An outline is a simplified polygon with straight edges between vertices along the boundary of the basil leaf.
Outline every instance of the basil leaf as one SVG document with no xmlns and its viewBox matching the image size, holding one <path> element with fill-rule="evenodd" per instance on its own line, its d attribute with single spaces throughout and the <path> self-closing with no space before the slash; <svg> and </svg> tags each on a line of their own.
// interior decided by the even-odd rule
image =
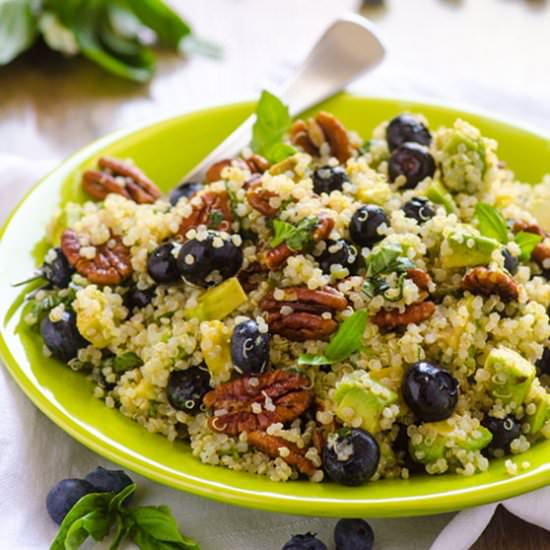
<svg viewBox="0 0 550 550">
<path fill-rule="evenodd" d="M 127 535 L 131 527 L 131 522 L 124 517 L 120 514 L 116 514 L 116 531 L 111 544 L 108 550 L 117 550 L 124 539 Z"/>
<path fill-rule="evenodd" d="M 169 548 L 179 548 L 183 550 L 200 550 L 199 546 L 191 539 L 183 536 L 180 532 L 176 522 L 169 509 L 165 506 L 151 507 L 149 506 L 136 508 L 128 513 L 132 526 L 130 530 L 130 535 L 133 541 L 143 550 Z"/>
<path fill-rule="evenodd" d="M 337 361 L 329 358 L 324 355 L 303 354 L 298 357 L 298 365 L 312 365 L 317 366 L 330 365 Z"/>
<path fill-rule="evenodd" d="M 288 144 L 280 142 L 270 147 L 266 153 L 266 157 L 271 163 L 275 164 L 293 155 L 297 152 L 295 148 Z"/>
<path fill-rule="evenodd" d="M 109 510 L 122 512 L 123 508 L 122 507 L 125 501 L 131 494 L 135 492 L 136 488 L 136 483 L 131 483 L 133 484 L 128 485 L 118 493 L 112 497 L 109 503 Z"/>
<path fill-rule="evenodd" d="M 368 317 L 368 312 L 365 310 L 357 310 L 340 325 L 337 332 L 331 339 L 325 350 L 325 355 L 334 361 L 340 361 L 344 359 L 361 348 L 363 336 L 365 330 Z"/>
<path fill-rule="evenodd" d="M 521 252 L 519 257 L 521 261 L 528 262 L 534 249 L 543 239 L 543 237 L 539 235 L 522 231 L 517 233 L 514 238 L 515 242 L 517 243 L 520 248 Z"/>
<path fill-rule="evenodd" d="M 265 90 L 263 90 L 256 109 L 256 120 L 253 127 L 251 147 L 254 151 L 264 156 L 272 163 L 277 161 L 281 154 L 281 149 L 273 147 L 281 143 L 284 135 L 289 129 L 291 125 L 291 120 L 287 106 L 282 103 L 276 96 Z M 273 157 L 269 154 L 273 149 Z M 288 148 L 285 153 L 289 153 Z M 285 158 L 290 155 L 286 154 Z"/>
<path fill-rule="evenodd" d="M 50 550 L 65 550 L 65 541 L 72 526 L 75 522 L 92 512 L 103 511 L 107 511 L 110 501 L 115 495 L 112 493 L 91 493 L 78 500 L 65 517 L 54 540 L 50 546 Z M 75 533 L 74 537 L 78 536 Z"/>
<path fill-rule="evenodd" d="M 114 371 L 118 373 L 122 373 L 128 370 L 138 367 L 142 366 L 144 364 L 140 357 L 132 352 L 127 352 L 122 355 L 114 357 L 109 357 L 103 360 L 102 363 L 103 367 L 111 367 Z"/>
<path fill-rule="evenodd" d="M 33 44 L 37 35 L 37 20 L 33 10 L 33 0 L 0 0 L 0 65 L 7 64 L 28 48 Z"/>
<path fill-rule="evenodd" d="M 496 208 L 486 203 L 479 202 L 475 208 L 475 216 L 478 221 L 480 233 L 484 236 L 493 238 L 504 244 L 508 243 L 508 228 L 505 220 Z"/>
<path fill-rule="evenodd" d="M 367 258 L 367 277 L 372 277 L 388 271 L 390 266 L 396 261 L 398 257 L 402 255 L 402 248 L 397 244 L 389 244 L 381 248 L 372 252 Z"/>
<path fill-rule="evenodd" d="M 101 510 L 95 510 L 76 520 L 70 527 L 64 542 L 65 550 L 77 550 L 83 543 L 90 535 L 96 542 L 101 540 L 109 533 L 113 520 L 112 516 Z"/>
<path fill-rule="evenodd" d="M 295 229 L 293 225 L 282 220 L 274 219 L 273 222 L 274 237 L 272 239 L 270 243 L 270 247 L 275 247 L 281 244 L 291 237 Z"/>
</svg>

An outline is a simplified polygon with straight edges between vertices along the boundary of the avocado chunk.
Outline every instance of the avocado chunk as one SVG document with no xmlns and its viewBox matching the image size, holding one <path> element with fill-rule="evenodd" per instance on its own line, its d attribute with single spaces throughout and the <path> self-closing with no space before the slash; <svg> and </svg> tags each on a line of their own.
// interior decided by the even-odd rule
<svg viewBox="0 0 550 550">
<path fill-rule="evenodd" d="M 358 416 L 363 420 L 360 427 L 371 433 L 376 433 L 380 431 L 380 419 L 383 409 L 397 401 L 397 394 L 385 386 L 375 381 L 366 372 L 356 371 L 350 374 L 344 375 L 335 388 L 333 399 L 336 406 L 336 415 L 345 423 L 349 423 Z"/>
<path fill-rule="evenodd" d="M 535 434 L 539 432 L 550 417 L 550 395 L 541 385 L 538 379 L 534 379 L 532 383 L 526 398 L 526 418 L 530 428 L 529 433 L 531 434 Z M 533 407 L 530 406 L 532 405 L 536 406 L 534 412 L 531 412 Z"/>
<path fill-rule="evenodd" d="M 536 374 L 536 370 L 535 366 L 513 350 L 503 347 L 499 347 L 491 350 L 485 362 L 484 368 L 490 375 L 488 386 L 489 391 L 494 398 L 501 400 L 502 403 L 510 405 L 512 410 L 519 406 L 525 401 Z"/>
<path fill-rule="evenodd" d="M 491 260 L 492 254 L 500 245 L 497 240 L 479 235 L 474 229 L 467 226 L 462 226 L 449 234 L 443 242 L 441 250 L 441 260 L 444 268 L 453 268 L 470 267 L 489 264 Z"/>
<path fill-rule="evenodd" d="M 462 449 L 468 451 L 479 451 L 487 446 L 491 441 L 493 436 L 488 429 L 480 425 L 477 419 L 468 418 L 469 429 L 465 430 L 463 418 L 458 415 L 454 415 L 450 418 L 443 421 L 428 423 L 424 423 L 417 427 L 414 435 L 409 441 L 409 452 L 414 459 L 423 464 L 430 464 L 446 456 L 446 450 Z"/>
<path fill-rule="evenodd" d="M 457 207 L 450 193 L 440 181 L 434 180 L 426 190 L 426 197 L 435 204 L 439 204 L 443 206 L 448 214 L 455 213 L 455 215 L 458 211 Z"/>
</svg>

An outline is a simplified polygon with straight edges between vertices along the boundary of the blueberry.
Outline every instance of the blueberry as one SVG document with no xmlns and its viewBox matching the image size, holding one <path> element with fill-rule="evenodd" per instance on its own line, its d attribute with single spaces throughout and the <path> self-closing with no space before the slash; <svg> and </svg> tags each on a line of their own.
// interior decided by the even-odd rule
<svg viewBox="0 0 550 550">
<path fill-rule="evenodd" d="M 352 429 L 343 428 L 330 435 L 323 449 L 323 467 L 328 476 L 334 481 L 341 484 L 351 486 L 358 486 L 369 480 L 375 474 L 380 458 L 380 453 L 378 444 L 372 435 L 367 431 L 356 428 Z"/>
<path fill-rule="evenodd" d="M 74 312 L 66 310 L 63 313 L 59 321 L 52 322 L 47 314 L 43 319 L 41 325 L 41 334 L 45 344 L 51 352 L 53 356 L 65 362 L 67 362 L 76 357 L 79 349 L 86 347 L 88 343 L 81 335 L 78 330 L 76 323 L 76 316 Z"/>
<path fill-rule="evenodd" d="M 50 261 L 45 261 L 42 267 L 41 272 L 44 278 L 47 280 L 51 287 L 62 289 L 67 288 L 71 280 L 74 270 L 63 253 L 60 248 L 55 248 L 55 258 Z"/>
<path fill-rule="evenodd" d="M 336 550 L 372 550 L 374 542 L 374 533 L 371 527 L 365 520 L 359 519 L 342 519 L 335 525 L 334 536 Z"/>
<path fill-rule="evenodd" d="M 314 192 L 318 194 L 325 193 L 329 194 L 333 191 L 337 190 L 341 191 L 345 182 L 349 182 L 349 179 L 344 168 L 338 166 L 332 167 L 327 165 L 316 169 L 313 174 L 313 186 Z"/>
<path fill-rule="evenodd" d="M 513 416 L 509 415 L 503 419 L 487 416 L 482 420 L 482 425 L 492 433 L 493 438 L 485 450 L 490 456 L 494 456 L 496 450 L 504 451 L 504 453 L 510 453 L 510 443 L 521 435 L 521 425 Z"/>
<path fill-rule="evenodd" d="M 194 182 L 184 182 L 177 187 L 171 192 L 169 200 L 171 205 L 175 206 L 181 197 L 185 197 L 189 199 L 193 197 L 195 194 L 203 189 L 203 184 L 198 182 Z"/>
<path fill-rule="evenodd" d="M 181 276 L 189 283 L 204 287 L 214 286 L 233 276 L 240 270 L 243 260 L 243 254 L 241 248 L 234 243 L 229 235 L 213 231 L 209 231 L 205 238 L 188 240 L 181 248 L 178 256 L 177 263 Z"/>
<path fill-rule="evenodd" d="M 512 255 L 508 248 L 504 247 L 502 249 L 502 254 L 504 258 L 504 267 L 511 275 L 515 275 L 518 271 L 519 261 L 518 257 Z"/>
<path fill-rule="evenodd" d="M 147 269 L 148 273 L 153 280 L 158 283 L 171 283 L 176 282 L 181 278 L 178 270 L 177 261 L 173 253 L 174 245 L 172 242 L 168 242 L 157 247 L 149 256 L 147 262 Z"/>
<path fill-rule="evenodd" d="M 168 401 L 176 409 L 181 410 L 189 414 L 194 415 L 198 414 L 201 410 L 202 400 L 203 396 L 210 390 L 210 375 L 205 367 L 194 366 L 184 370 L 172 371 L 169 376 L 166 389 Z"/>
<path fill-rule="evenodd" d="M 151 287 L 143 290 L 136 287 L 131 287 L 126 293 L 123 298 L 125 307 L 131 312 L 135 309 L 140 309 L 145 307 L 150 304 L 155 295 L 155 288 Z"/>
<path fill-rule="evenodd" d="M 54 522 L 59 525 L 76 502 L 86 495 L 97 491 L 93 485 L 87 481 L 80 479 L 64 479 L 57 483 L 49 492 L 46 499 L 46 504 L 48 513 Z"/>
<path fill-rule="evenodd" d="M 537 374 L 539 375 L 543 374 L 550 375 L 550 349 L 544 348 L 542 357 L 536 361 L 535 365 L 537 370 Z"/>
<path fill-rule="evenodd" d="M 431 144 L 431 134 L 425 125 L 416 118 L 410 115 L 403 114 L 396 117 L 390 121 L 386 131 L 386 137 L 390 151 L 392 151 L 401 145 L 407 142 L 412 142 L 427 146 Z"/>
<path fill-rule="evenodd" d="M 351 240 L 356 244 L 360 246 L 366 246 L 371 247 L 377 242 L 385 237 L 379 233 L 379 229 L 382 224 L 388 224 L 388 220 L 383 209 L 378 206 L 372 205 L 366 205 L 357 209 L 353 215 L 350 222 L 349 228 Z"/>
<path fill-rule="evenodd" d="M 316 538 L 316 534 L 312 533 L 307 533 L 302 535 L 293 535 L 289 541 L 283 546 L 282 550 L 327 550 L 327 546 L 323 542 Z"/>
<path fill-rule="evenodd" d="M 336 241 L 332 240 L 327 241 L 325 249 L 317 259 L 320 267 L 325 274 L 330 274 L 332 265 L 339 265 L 348 269 L 350 275 L 354 275 L 358 273 L 362 258 L 359 254 L 356 247 L 352 244 L 342 239 Z"/>
<path fill-rule="evenodd" d="M 420 361 L 412 365 L 407 372 L 403 381 L 402 388 L 403 397 L 406 403 L 418 419 L 425 422 L 439 421 L 449 418 L 452 414 L 456 406 L 458 398 L 458 382 L 447 370 L 426 361 Z"/>
<path fill-rule="evenodd" d="M 405 176 L 407 182 L 401 187 L 404 189 L 413 188 L 427 177 L 432 177 L 435 172 L 435 162 L 432 156 L 425 147 L 416 143 L 404 143 L 394 150 L 391 155 L 389 160 L 388 169 L 389 179 L 393 182 L 401 175 Z"/>
<path fill-rule="evenodd" d="M 100 466 L 84 477 L 85 481 L 89 482 L 94 488 L 96 492 L 111 492 L 118 493 L 128 486 L 132 484 L 133 480 L 122 470 L 109 470 Z"/>
<path fill-rule="evenodd" d="M 236 370 L 243 374 L 258 374 L 264 372 L 268 365 L 269 359 L 269 344 L 270 338 L 267 332 L 261 333 L 255 320 L 249 320 L 241 323 L 236 326 L 233 332 L 231 340 L 231 355 L 233 364 Z"/>
<path fill-rule="evenodd" d="M 432 203 L 427 199 L 420 197 L 414 197 L 402 206 L 402 209 L 406 217 L 415 219 L 420 225 L 435 216 L 435 211 Z"/>
</svg>

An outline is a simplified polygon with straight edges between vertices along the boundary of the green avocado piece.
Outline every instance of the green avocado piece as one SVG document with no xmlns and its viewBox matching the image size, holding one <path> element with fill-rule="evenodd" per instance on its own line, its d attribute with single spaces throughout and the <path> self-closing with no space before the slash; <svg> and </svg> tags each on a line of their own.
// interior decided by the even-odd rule
<svg viewBox="0 0 550 550">
<path fill-rule="evenodd" d="M 450 253 L 442 255 L 442 265 L 446 268 L 451 268 L 470 267 L 489 264 L 494 250 L 500 247 L 498 241 L 478 234 L 472 229 L 466 227 L 456 231 L 447 236 L 446 240 Z"/>
<path fill-rule="evenodd" d="M 445 209 L 448 214 L 455 213 L 455 215 L 458 211 L 457 207 L 450 193 L 440 181 L 434 180 L 426 190 L 426 197 L 434 203 L 442 205 Z"/>
<path fill-rule="evenodd" d="M 397 394 L 385 386 L 371 379 L 367 372 L 356 371 L 343 377 L 337 385 L 333 395 L 333 399 L 336 406 L 335 411 L 337 416 L 345 423 L 350 423 L 353 418 L 360 416 L 362 420 L 361 427 L 371 433 L 376 433 L 380 431 L 380 417 L 384 408 L 397 401 Z"/>
<path fill-rule="evenodd" d="M 531 403 L 537 407 L 533 414 L 526 413 L 527 422 L 530 427 L 529 434 L 535 434 L 539 432 L 550 417 L 550 395 L 541 385 L 538 379 L 534 379 L 526 398 L 527 409 Z"/>
<path fill-rule="evenodd" d="M 454 448 L 458 447 L 467 451 L 478 451 L 486 447 L 491 441 L 493 436 L 490 431 L 481 425 L 477 426 L 472 433 L 466 433 L 462 430 L 457 430 L 449 420 L 422 424 L 419 428 L 419 432 L 423 437 L 420 443 L 414 444 L 412 438 L 409 442 L 409 450 L 411 454 L 415 459 L 424 464 L 428 464 L 444 457 L 446 448 Z"/>
<path fill-rule="evenodd" d="M 484 369 L 490 373 L 489 386 L 489 391 L 494 398 L 499 399 L 504 403 L 513 405 L 512 409 L 516 408 L 524 402 L 535 378 L 536 374 L 536 370 L 535 366 L 525 359 L 515 351 L 504 347 L 492 349 L 485 362 Z"/>
</svg>

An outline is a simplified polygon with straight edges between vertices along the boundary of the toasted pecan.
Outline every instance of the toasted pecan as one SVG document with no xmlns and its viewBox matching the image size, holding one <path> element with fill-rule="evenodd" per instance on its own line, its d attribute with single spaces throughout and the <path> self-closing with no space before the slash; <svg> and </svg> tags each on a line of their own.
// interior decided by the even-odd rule
<svg viewBox="0 0 550 550">
<path fill-rule="evenodd" d="M 283 370 L 276 370 L 257 376 L 245 376 L 218 386 L 204 396 L 203 402 L 206 407 L 213 410 L 213 415 L 209 419 L 209 427 L 214 431 L 224 433 L 235 436 L 244 431 L 248 432 L 267 429 L 269 425 L 276 422 L 289 423 L 299 417 L 309 408 L 313 396 L 309 378 L 301 374 Z"/>
<path fill-rule="evenodd" d="M 208 191 L 193 198 L 191 203 L 192 209 L 191 214 L 182 220 L 177 232 L 184 237 L 188 230 L 203 225 L 221 231 L 231 231 L 233 216 L 229 194 L 225 191 L 218 192 L 212 191 Z M 214 219 L 215 214 L 219 215 L 220 219 Z"/>
<path fill-rule="evenodd" d="M 261 187 L 261 179 L 256 179 L 247 186 L 247 191 L 246 196 L 250 206 L 265 216 L 272 217 L 276 215 L 279 209 L 270 205 L 270 200 L 277 197 L 277 194 Z"/>
<path fill-rule="evenodd" d="M 544 237 L 546 234 L 542 227 L 535 223 L 530 223 L 523 221 L 516 221 L 513 225 L 513 233 L 524 232 L 536 234 L 542 237 Z"/>
<path fill-rule="evenodd" d="M 504 300 L 517 300 L 519 293 L 519 287 L 514 278 L 503 271 L 490 269 L 485 267 L 476 267 L 469 270 L 463 278 L 463 288 L 475 294 L 479 294 L 487 296 L 494 294 L 498 295 Z"/>
<path fill-rule="evenodd" d="M 281 458 L 290 465 L 295 466 L 301 473 L 311 477 L 315 473 L 316 469 L 313 463 L 305 457 L 305 450 L 298 448 L 295 444 L 277 436 L 270 435 L 262 431 L 254 431 L 248 433 L 248 443 L 272 458 Z M 288 453 L 284 455 L 280 454 L 279 449 L 287 448 Z"/>
<path fill-rule="evenodd" d="M 410 324 L 417 324 L 429 318 L 435 311 L 435 304 L 430 301 L 426 301 L 408 305 L 403 313 L 396 309 L 388 310 L 381 310 L 376 313 L 372 320 L 372 322 L 382 329 L 391 329 Z"/>
<path fill-rule="evenodd" d="M 75 231 L 67 228 L 63 233 L 61 239 L 61 248 L 66 258 L 76 271 L 87 278 L 90 282 L 102 285 L 115 285 L 120 283 L 134 271 L 131 265 L 129 249 L 123 244 L 120 237 L 114 236 L 105 244 L 95 247 L 95 255 L 93 259 L 89 259 L 80 255 L 81 246 L 79 238 Z"/>
<path fill-rule="evenodd" d="M 428 291 L 433 282 L 431 276 L 425 271 L 421 269 L 417 268 L 412 268 L 407 271 L 407 277 L 412 280 L 419 289 L 423 290 Z"/>
<path fill-rule="evenodd" d="M 104 200 L 108 194 L 113 193 L 121 195 L 140 204 L 153 203 L 161 196 L 160 190 L 141 170 L 132 164 L 112 157 L 100 157 L 98 161 L 98 170 L 90 169 L 84 172 L 82 178 L 82 185 L 85 191 L 97 200 Z"/>
</svg>

